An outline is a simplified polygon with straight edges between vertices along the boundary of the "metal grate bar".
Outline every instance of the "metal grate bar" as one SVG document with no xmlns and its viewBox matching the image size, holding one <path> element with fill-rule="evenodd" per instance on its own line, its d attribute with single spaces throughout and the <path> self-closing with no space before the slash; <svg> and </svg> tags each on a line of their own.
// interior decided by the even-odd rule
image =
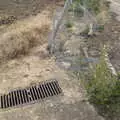
<svg viewBox="0 0 120 120">
<path fill-rule="evenodd" d="M 7 94 L 1 95 L 0 98 L 0 107 L 1 109 L 6 108 L 12 107 L 28 103 L 32 103 L 45 98 L 52 96 L 57 95 L 61 93 L 62 93 L 62 89 L 61 89 L 57 80 L 55 80 L 51 81 L 38 84 L 40 85 L 35 85 L 25 89 L 21 89 L 10 92 Z"/>
</svg>

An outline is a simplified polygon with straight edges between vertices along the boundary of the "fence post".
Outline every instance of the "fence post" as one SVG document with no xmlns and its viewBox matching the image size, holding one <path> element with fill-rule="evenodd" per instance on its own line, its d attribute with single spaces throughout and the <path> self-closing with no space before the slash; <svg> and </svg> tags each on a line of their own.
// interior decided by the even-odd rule
<svg viewBox="0 0 120 120">
<path fill-rule="evenodd" d="M 53 31 L 52 29 L 52 35 L 50 39 L 49 45 L 50 53 L 53 54 L 55 49 L 55 41 L 56 35 L 58 31 L 62 21 L 65 14 L 68 9 L 69 5 L 72 4 L 72 0 L 66 0 L 63 10 L 61 13 L 60 18 L 57 20 L 56 21 L 54 17 L 53 24 L 53 29 L 52 27 Z"/>
</svg>

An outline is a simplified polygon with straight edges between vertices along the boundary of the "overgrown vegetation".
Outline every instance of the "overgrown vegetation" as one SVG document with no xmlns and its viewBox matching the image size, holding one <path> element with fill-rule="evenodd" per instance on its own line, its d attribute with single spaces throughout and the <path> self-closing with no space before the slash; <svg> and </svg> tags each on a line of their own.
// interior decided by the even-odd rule
<svg viewBox="0 0 120 120">
<path fill-rule="evenodd" d="M 84 74 L 84 77 L 81 78 L 85 80 L 83 81 L 85 88 L 86 88 L 89 100 L 89 101 L 97 107 L 101 114 L 107 117 L 111 117 L 112 118 L 119 115 L 120 113 L 120 81 L 117 76 L 114 76 L 108 68 L 104 58 L 105 58 L 105 53 L 106 55 L 105 49 L 102 53 L 100 60 L 100 63 L 96 65 L 94 70 L 91 70 L 88 74 Z M 76 74 L 80 77 L 81 79 L 80 74 Z M 83 74 L 82 75 L 83 77 Z"/>
<path fill-rule="evenodd" d="M 100 63 L 96 66 L 94 71 L 93 71 L 88 83 L 86 85 L 87 90 L 89 97 L 90 102 L 94 103 L 96 105 L 101 106 L 103 107 L 105 112 L 106 112 L 110 115 L 118 114 L 116 115 L 118 115 L 120 111 L 120 82 L 116 76 L 112 75 L 112 74 L 109 70 L 104 59 L 104 54 L 102 54 L 100 61 Z"/>
<path fill-rule="evenodd" d="M 103 9 L 104 5 L 104 3 L 103 5 L 101 1 L 104 1 L 102 0 L 74 0 L 74 1 L 72 5 L 72 9 L 71 7 L 69 11 L 72 11 L 73 9 L 74 15 L 79 16 L 83 16 L 84 12 L 82 8 L 81 9 L 81 5 L 85 7 L 87 10 L 88 8 L 88 11 L 96 14 L 96 15 L 101 12 L 101 6 Z"/>
</svg>

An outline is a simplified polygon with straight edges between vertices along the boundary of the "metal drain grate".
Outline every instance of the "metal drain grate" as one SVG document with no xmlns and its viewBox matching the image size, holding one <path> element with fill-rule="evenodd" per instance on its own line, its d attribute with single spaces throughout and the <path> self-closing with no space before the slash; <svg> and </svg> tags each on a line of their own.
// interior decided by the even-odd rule
<svg viewBox="0 0 120 120">
<path fill-rule="evenodd" d="M 5 95 L 2 95 L 0 98 L 0 105 L 2 106 L 0 106 L 3 110 L 3 108 L 7 108 L 20 105 L 29 103 L 33 103 L 40 100 L 50 96 L 58 95 L 58 94 L 62 93 L 62 90 L 59 85 L 57 80 L 53 80 L 51 81 L 38 84 L 40 85 L 35 85 L 25 89 L 18 90 L 12 91 Z"/>
</svg>

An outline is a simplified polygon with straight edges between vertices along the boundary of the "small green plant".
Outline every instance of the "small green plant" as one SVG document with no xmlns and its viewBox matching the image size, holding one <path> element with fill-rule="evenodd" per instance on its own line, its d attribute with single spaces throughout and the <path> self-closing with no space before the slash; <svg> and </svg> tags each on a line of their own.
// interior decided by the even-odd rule
<svg viewBox="0 0 120 120">
<path fill-rule="evenodd" d="M 73 23 L 71 21 L 67 21 L 65 25 L 67 28 L 72 28 L 73 27 Z"/>
</svg>

